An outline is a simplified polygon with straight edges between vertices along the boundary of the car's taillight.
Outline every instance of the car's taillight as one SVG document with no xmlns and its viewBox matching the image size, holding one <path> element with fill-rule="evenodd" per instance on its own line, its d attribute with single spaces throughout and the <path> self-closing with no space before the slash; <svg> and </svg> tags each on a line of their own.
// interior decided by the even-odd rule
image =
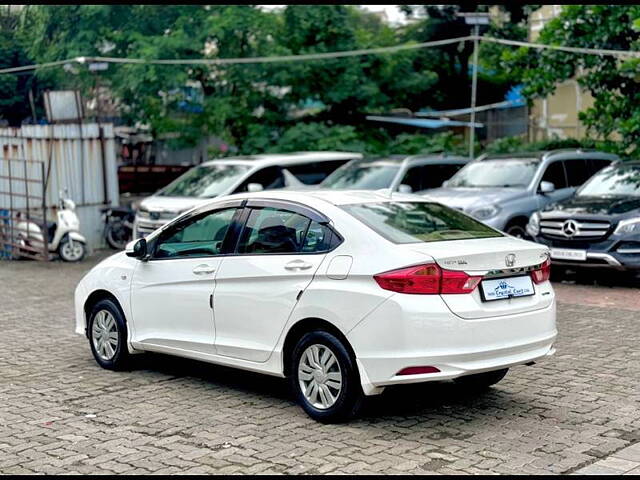
<svg viewBox="0 0 640 480">
<path fill-rule="evenodd" d="M 531 272 L 531 276 L 534 283 L 539 284 L 546 281 L 550 279 L 551 264 L 550 259 L 548 259 L 543 263 L 536 269 Z"/>
<path fill-rule="evenodd" d="M 437 264 L 428 264 L 404 268 L 374 275 L 375 281 L 384 289 L 400 293 L 419 294 L 460 294 L 471 293 L 477 286 L 481 280 L 482 276 L 470 276 L 463 272 L 441 269 Z"/>
</svg>

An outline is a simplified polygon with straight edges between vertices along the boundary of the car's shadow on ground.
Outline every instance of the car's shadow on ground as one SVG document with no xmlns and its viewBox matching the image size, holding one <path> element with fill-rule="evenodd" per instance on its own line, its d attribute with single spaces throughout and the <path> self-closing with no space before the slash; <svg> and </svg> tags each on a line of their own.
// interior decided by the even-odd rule
<svg viewBox="0 0 640 480">
<path fill-rule="evenodd" d="M 441 381 L 388 387 L 381 395 L 367 397 L 359 416 L 364 421 L 376 423 L 390 417 L 421 417 L 416 419 L 423 420 L 431 414 L 446 414 L 462 409 L 466 415 L 473 415 L 485 409 L 510 409 L 514 413 L 518 413 L 520 403 L 512 395 L 496 387 L 477 391 L 470 390 L 450 381 Z M 134 370 L 147 370 L 167 375 L 174 378 L 191 378 L 204 381 L 214 387 L 229 389 L 242 393 L 264 397 L 265 401 L 274 400 L 295 403 L 286 379 L 183 358 L 155 353 L 147 353 L 136 358 Z"/>
</svg>

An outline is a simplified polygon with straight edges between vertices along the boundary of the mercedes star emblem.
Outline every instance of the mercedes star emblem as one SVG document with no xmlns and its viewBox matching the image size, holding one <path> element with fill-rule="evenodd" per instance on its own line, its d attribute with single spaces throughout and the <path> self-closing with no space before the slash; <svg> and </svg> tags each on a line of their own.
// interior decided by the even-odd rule
<svg viewBox="0 0 640 480">
<path fill-rule="evenodd" d="M 565 236 L 570 237 L 574 236 L 578 231 L 578 227 L 575 221 L 571 220 L 566 220 L 562 226 L 562 230 Z"/>
</svg>

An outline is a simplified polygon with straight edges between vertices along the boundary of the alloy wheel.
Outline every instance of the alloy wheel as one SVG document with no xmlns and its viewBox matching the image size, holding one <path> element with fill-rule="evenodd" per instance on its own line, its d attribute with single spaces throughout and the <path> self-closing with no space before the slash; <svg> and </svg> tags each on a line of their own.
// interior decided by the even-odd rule
<svg viewBox="0 0 640 480">
<path fill-rule="evenodd" d="M 61 248 L 60 252 L 63 259 L 70 262 L 78 261 L 84 254 L 84 247 L 82 243 L 78 242 L 73 242 L 69 241 L 64 243 Z"/>
</svg>

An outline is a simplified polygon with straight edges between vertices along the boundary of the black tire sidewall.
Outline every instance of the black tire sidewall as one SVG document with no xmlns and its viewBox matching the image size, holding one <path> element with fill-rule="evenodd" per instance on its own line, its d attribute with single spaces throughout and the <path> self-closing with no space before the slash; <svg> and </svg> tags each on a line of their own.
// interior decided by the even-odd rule
<svg viewBox="0 0 640 480">
<path fill-rule="evenodd" d="M 118 370 L 126 368 L 130 356 L 128 351 L 127 338 L 127 330 L 123 315 L 118 305 L 109 299 L 104 299 L 97 302 L 92 309 L 89 317 L 88 328 L 87 332 L 91 350 L 96 361 L 101 367 L 111 370 Z M 118 342 L 115 355 L 111 360 L 104 360 L 100 358 L 95 350 L 93 342 L 92 333 L 93 323 L 98 312 L 104 310 L 108 311 L 114 318 L 117 324 L 118 336 Z"/>
<path fill-rule="evenodd" d="M 119 220 L 113 222 L 108 225 L 105 237 L 108 244 L 111 248 L 118 250 L 122 250 L 126 245 L 129 241 L 126 241 L 121 244 L 116 241 L 113 237 L 113 233 L 118 229 L 125 229 L 123 222 Z"/>
<path fill-rule="evenodd" d="M 341 341 L 333 335 L 325 331 L 314 331 L 304 334 L 296 345 L 290 359 L 290 374 L 289 379 L 291 388 L 297 401 L 311 418 L 323 423 L 337 423 L 349 420 L 357 414 L 363 399 L 363 395 L 358 372 L 355 362 Z M 321 410 L 314 407 L 308 402 L 300 388 L 298 377 L 298 364 L 303 352 L 310 346 L 315 344 L 321 344 L 329 348 L 336 357 L 342 373 L 342 390 L 335 404 L 326 410 Z"/>
<path fill-rule="evenodd" d="M 504 231 L 510 235 L 515 236 L 513 230 L 517 230 L 521 232 L 521 236 L 516 238 L 526 239 L 528 236 L 525 227 L 519 224 L 510 224 Z"/>
</svg>

